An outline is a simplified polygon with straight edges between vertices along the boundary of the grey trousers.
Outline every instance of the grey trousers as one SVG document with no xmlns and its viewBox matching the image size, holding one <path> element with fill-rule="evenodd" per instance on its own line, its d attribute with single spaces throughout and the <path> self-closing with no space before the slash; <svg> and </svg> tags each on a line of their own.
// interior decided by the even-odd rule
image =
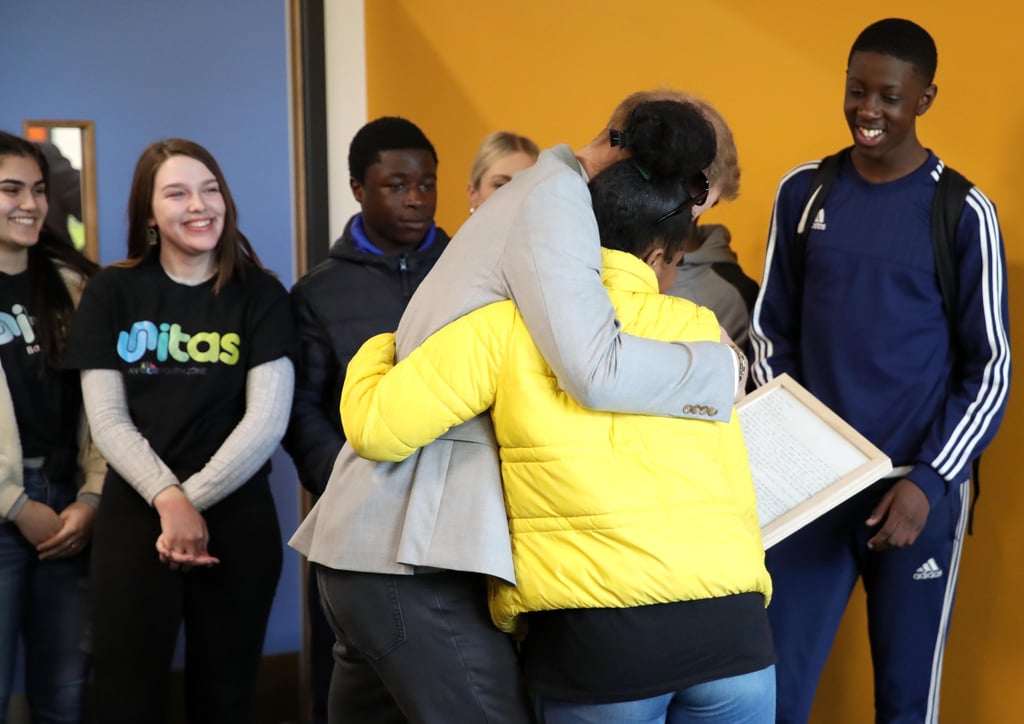
<svg viewBox="0 0 1024 724">
<path fill-rule="evenodd" d="M 510 638 L 493 627 L 488 611 L 486 578 L 476 573 L 438 572 L 407 576 L 339 571 L 316 565 L 323 609 L 336 637 L 329 703 L 329 724 L 411 722 L 415 724 L 483 723 L 494 724 L 528 724 L 532 721 L 527 697 Z"/>
</svg>

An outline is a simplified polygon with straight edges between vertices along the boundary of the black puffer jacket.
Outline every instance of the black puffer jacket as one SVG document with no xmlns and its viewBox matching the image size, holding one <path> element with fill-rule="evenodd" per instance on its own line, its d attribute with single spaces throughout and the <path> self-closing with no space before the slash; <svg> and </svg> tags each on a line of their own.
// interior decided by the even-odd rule
<svg viewBox="0 0 1024 724">
<path fill-rule="evenodd" d="M 328 258 L 301 278 L 291 290 L 291 302 L 301 349 L 296 375 L 296 387 L 290 423 L 283 445 L 295 462 L 303 486 L 315 494 L 323 493 L 335 460 L 345 440 L 340 420 L 339 403 L 347 365 L 363 342 L 376 334 L 394 331 L 411 296 L 448 244 L 449 236 L 438 227 L 434 243 L 422 252 L 413 251 L 400 255 L 376 255 L 356 250 L 350 232 L 354 217 L 347 224 L 343 234 L 331 247 Z"/>
</svg>

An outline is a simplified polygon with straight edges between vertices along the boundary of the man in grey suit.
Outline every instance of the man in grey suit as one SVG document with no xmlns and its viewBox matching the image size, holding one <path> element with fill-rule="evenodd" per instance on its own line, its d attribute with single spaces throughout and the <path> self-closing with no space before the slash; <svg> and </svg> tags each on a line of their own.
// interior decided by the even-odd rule
<svg viewBox="0 0 1024 724">
<path fill-rule="evenodd" d="M 330 721 L 380 721 L 364 706 L 368 671 L 387 688 L 411 722 L 528 722 L 530 717 L 510 640 L 491 625 L 486 606 L 486 574 L 515 583 L 496 444 L 489 417 L 485 414 L 457 428 L 401 463 L 375 463 L 358 457 L 347 445 L 338 456 L 327 489 L 290 543 L 315 564 L 325 610 L 337 637 Z M 630 95 L 614 112 L 608 127 L 576 155 L 565 145 L 542 152 L 535 166 L 519 173 L 470 217 L 412 298 L 397 331 L 398 357 L 404 357 L 430 334 L 464 313 L 501 299 L 513 298 L 560 385 L 581 403 L 594 409 L 727 420 L 745 361 L 736 348 L 719 343 L 665 344 L 621 334 L 601 278 L 600 244 L 586 180 L 629 153 L 629 120 L 637 107 L 662 93 Z M 656 106 L 669 124 L 681 104 L 663 101 Z"/>
</svg>

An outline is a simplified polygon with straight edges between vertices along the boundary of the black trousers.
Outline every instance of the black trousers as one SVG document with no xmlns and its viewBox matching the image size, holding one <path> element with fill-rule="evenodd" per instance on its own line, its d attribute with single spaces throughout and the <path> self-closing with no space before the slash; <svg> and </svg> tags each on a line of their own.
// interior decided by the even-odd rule
<svg viewBox="0 0 1024 724">
<path fill-rule="evenodd" d="M 312 707 L 313 724 L 326 724 L 328 717 L 328 700 L 333 668 L 333 656 L 332 652 L 335 639 L 334 633 L 327 621 L 320 602 L 319 586 L 315 572 L 311 569 L 307 578 L 306 607 L 309 629 L 309 651 L 310 691 Z"/>
<path fill-rule="evenodd" d="M 322 605 L 337 639 L 334 648 L 335 666 L 330 689 L 329 724 L 347 724 L 354 722 L 433 724 L 450 723 L 528 724 L 532 719 L 511 639 L 494 628 L 488 613 L 486 579 L 480 574 L 441 572 L 407 576 L 338 571 L 317 565 Z"/>
<path fill-rule="evenodd" d="M 158 514 L 132 488 L 115 476 L 109 474 L 99 508 L 92 547 L 91 574 L 95 720 L 107 724 L 157 723 L 166 721 L 169 670 L 180 625 L 184 622 L 186 707 L 189 724 L 250 724 L 256 680 L 266 627 L 282 563 L 282 548 L 277 517 L 266 476 L 257 477 L 204 513 L 210 535 L 209 552 L 221 560 L 216 566 L 177 573 L 159 562 L 154 544 L 161 531 Z"/>
</svg>

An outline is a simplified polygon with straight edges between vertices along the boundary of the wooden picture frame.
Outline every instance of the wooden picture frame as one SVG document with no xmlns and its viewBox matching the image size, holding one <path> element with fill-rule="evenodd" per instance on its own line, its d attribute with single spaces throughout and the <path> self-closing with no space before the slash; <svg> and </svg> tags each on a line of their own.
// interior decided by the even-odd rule
<svg viewBox="0 0 1024 724">
<path fill-rule="evenodd" d="M 99 245 L 94 122 L 86 120 L 74 120 L 30 119 L 23 121 L 23 137 L 34 142 L 48 142 L 60 149 L 60 157 L 69 162 L 71 167 L 77 171 L 80 191 L 81 213 L 79 220 L 83 231 L 80 243 L 75 233 L 69 237 L 78 249 L 91 260 L 99 263 Z M 74 141 L 62 141 L 63 131 L 77 132 L 81 147 L 74 148 Z M 56 177 L 52 172 L 49 192 L 52 199 L 61 190 L 56 187 Z"/>
<path fill-rule="evenodd" d="M 764 547 L 768 548 L 858 493 L 893 470 L 891 461 L 884 453 L 788 375 L 783 374 L 741 400 L 735 407 L 744 431 L 758 502 L 758 511 Z"/>
</svg>

